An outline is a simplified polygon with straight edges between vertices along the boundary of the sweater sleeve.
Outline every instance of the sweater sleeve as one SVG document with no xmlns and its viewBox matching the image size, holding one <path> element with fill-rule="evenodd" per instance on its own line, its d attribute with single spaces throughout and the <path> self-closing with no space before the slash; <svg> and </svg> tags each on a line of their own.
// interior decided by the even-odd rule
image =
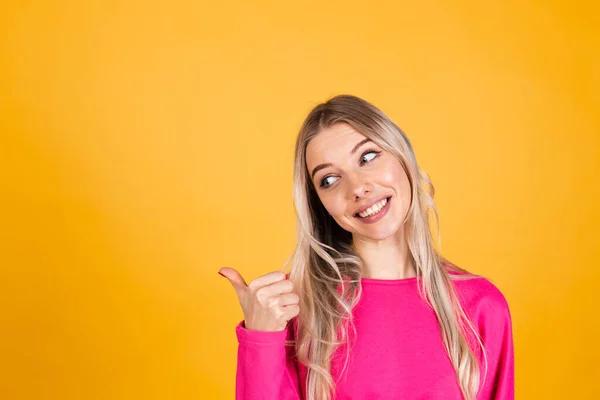
<svg viewBox="0 0 600 400">
<path fill-rule="evenodd" d="M 477 303 L 476 316 L 477 325 L 486 351 L 488 365 L 486 371 L 483 359 L 480 358 L 481 364 L 480 369 L 482 373 L 486 372 L 485 379 L 482 389 L 477 398 L 483 400 L 514 400 L 514 356 L 513 337 L 511 316 L 508 304 L 504 296 L 496 286 L 487 280 L 482 296 Z"/>
<path fill-rule="evenodd" d="M 236 326 L 236 333 L 238 341 L 238 354 L 236 380 L 236 400 L 301 400 L 298 369 L 294 347 L 285 345 L 285 340 L 293 340 L 293 330 L 290 324 L 282 331 L 276 331 L 270 332 L 246 329 L 243 320 Z"/>
</svg>

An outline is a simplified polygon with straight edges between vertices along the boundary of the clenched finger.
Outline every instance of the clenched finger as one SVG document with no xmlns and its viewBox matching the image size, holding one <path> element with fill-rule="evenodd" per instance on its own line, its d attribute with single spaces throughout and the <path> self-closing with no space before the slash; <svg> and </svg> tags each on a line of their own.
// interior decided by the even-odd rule
<svg viewBox="0 0 600 400">
<path fill-rule="evenodd" d="M 289 305 L 282 308 L 284 310 L 283 315 L 284 315 L 284 319 L 288 321 L 293 318 L 297 316 L 299 313 L 299 306 L 296 304 L 291 304 L 293 305 Z"/>
<path fill-rule="evenodd" d="M 250 290 L 255 291 L 261 288 L 286 279 L 285 273 L 281 271 L 274 271 L 259 277 L 250 282 L 248 286 Z"/>
<path fill-rule="evenodd" d="M 282 306 L 286 306 L 299 303 L 299 296 L 295 293 L 287 293 L 280 296 L 279 297 L 279 304 Z"/>
</svg>

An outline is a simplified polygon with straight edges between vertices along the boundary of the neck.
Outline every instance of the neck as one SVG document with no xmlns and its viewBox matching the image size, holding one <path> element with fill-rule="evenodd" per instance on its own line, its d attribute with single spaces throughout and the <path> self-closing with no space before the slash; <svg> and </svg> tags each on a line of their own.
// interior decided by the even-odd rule
<svg viewBox="0 0 600 400">
<path fill-rule="evenodd" d="M 353 237 L 353 247 L 357 254 L 361 259 L 363 263 L 362 277 L 376 279 L 403 279 L 415 277 L 417 275 L 415 266 L 409 251 L 403 228 L 400 228 L 398 234 L 385 239 L 375 241 L 362 238 Z"/>
</svg>

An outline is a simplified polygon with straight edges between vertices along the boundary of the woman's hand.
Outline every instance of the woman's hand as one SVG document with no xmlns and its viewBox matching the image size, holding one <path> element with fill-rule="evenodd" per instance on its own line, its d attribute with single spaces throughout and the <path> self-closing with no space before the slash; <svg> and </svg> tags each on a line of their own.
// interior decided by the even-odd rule
<svg viewBox="0 0 600 400">
<path fill-rule="evenodd" d="M 293 284 L 282 271 L 275 271 L 259 277 L 247 284 L 241 275 L 234 268 L 224 267 L 218 272 L 229 280 L 236 292 L 243 311 L 246 329 L 264 331 L 281 331 L 285 329 L 288 321 L 299 314 L 299 296 L 293 292 Z"/>
</svg>

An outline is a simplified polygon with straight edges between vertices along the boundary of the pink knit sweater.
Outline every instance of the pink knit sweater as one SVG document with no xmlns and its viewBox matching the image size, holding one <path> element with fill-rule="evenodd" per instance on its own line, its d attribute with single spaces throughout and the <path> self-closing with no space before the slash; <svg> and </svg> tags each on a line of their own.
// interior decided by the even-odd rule
<svg viewBox="0 0 600 400">
<path fill-rule="evenodd" d="M 347 371 L 341 376 L 345 348 L 341 347 L 335 353 L 331 369 L 336 389 L 335 400 L 418 399 L 425 400 L 462 399 L 456 374 L 444 349 L 439 325 L 434 312 L 419 295 L 417 286 L 421 277 L 393 280 L 362 279 L 363 295 L 353 311 L 357 332 Z M 283 345 L 286 339 L 293 339 L 294 330 L 291 325 L 293 319 L 283 331 L 270 332 L 245 329 L 243 320 L 237 325 L 238 353 L 236 383 L 236 400 L 306 400 L 306 366 L 296 360 L 293 347 Z M 481 378 L 478 400 L 498 399 L 503 400 L 514 400 L 514 355 L 511 316 L 506 299 L 497 287 L 484 277 L 452 282 L 465 311 L 479 333 L 486 349 L 488 367 L 485 379 Z M 480 364 L 481 373 L 485 372 L 484 360 L 479 347 L 472 345 Z M 475 343 L 472 336 L 467 338 L 471 344 Z"/>
</svg>

